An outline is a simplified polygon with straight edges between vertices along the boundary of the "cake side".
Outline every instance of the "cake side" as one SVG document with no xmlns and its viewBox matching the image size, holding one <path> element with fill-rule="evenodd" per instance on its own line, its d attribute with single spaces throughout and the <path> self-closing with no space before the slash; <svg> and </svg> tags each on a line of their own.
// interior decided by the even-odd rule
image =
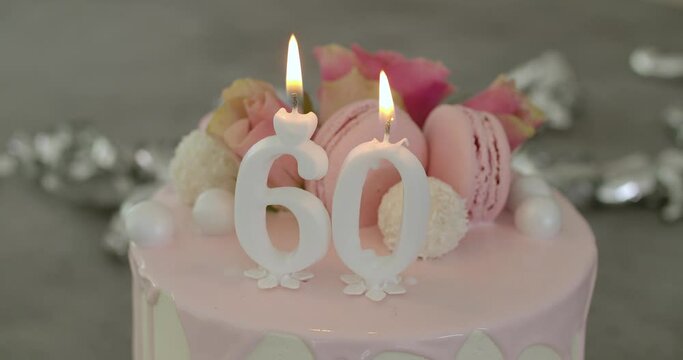
<svg viewBox="0 0 683 360">
<path fill-rule="evenodd" d="M 172 210 L 176 231 L 173 242 L 158 248 L 132 248 L 131 253 L 134 282 L 146 296 L 134 295 L 135 309 L 148 308 L 145 322 L 136 316 L 136 349 L 135 360 L 152 359 L 149 349 L 180 347 L 174 354 L 183 354 L 183 345 L 187 348 L 188 359 L 248 359 L 251 353 L 273 354 L 261 348 L 275 344 L 300 354 L 303 348 L 315 359 L 372 359 L 386 352 L 405 353 L 429 359 L 463 359 L 480 343 L 487 344 L 490 353 L 509 359 L 546 353 L 556 354 L 562 359 L 582 359 L 586 315 L 595 276 L 597 256 L 593 235 L 584 220 L 563 198 L 556 198 L 562 209 L 563 228 L 553 241 L 527 238 L 513 226 L 511 214 L 504 212 L 495 223 L 472 227 L 456 251 L 435 260 L 416 262 L 404 274 L 407 279 L 417 279 L 407 294 L 389 299 L 380 305 L 361 298 L 349 298 L 341 293 L 343 285 L 338 276 L 348 272 L 333 252 L 311 269 L 317 276 L 296 293 L 284 289 L 258 290 L 241 273 L 254 265 L 241 249 L 234 235 L 212 237 L 202 236 L 191 220 L 191 209 L 179 202 L 172 188 L 167 187 L 154 198 Z M 269 216 L 269 232 L 280 247 L 291 247 L 296 241 L 297 229 L 295 221 L 287 212 Z M 156 317 L 176 317 L 185 345 L 174 335 L 162 335 L 149 330 L 158 322 L 173 323 Z M 361 230 L 366 245 L 380 252 L 386 252 L 379 232 L 374 226 Z M 164 300 L 165 313 L 156 311 L 159 297 Z M 385 354 L 381 359 L 390 359 L 397 354 Z M 497 357 L 469 357 L 474 360 Z M 169 309 L 168 300 L 175 308 Z"/>
</svg>

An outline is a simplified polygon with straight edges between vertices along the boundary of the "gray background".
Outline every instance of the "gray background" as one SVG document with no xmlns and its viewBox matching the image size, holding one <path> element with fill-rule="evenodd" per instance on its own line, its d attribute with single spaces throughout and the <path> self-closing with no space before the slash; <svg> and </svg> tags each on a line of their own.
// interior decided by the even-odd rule
<svg viewBox="0 0 683 360">
<path fill-rule="evenodd" d="M 452 71 L 452 79 L 465 94 L 483 88 L 495 75 L 552 47 L 564 52 L 578 71 L 582 83 L 583 104 L 579 123 L 567 133 L 544 135 L 543 143 L 560 148 L 583 147 L 606 160 L 638 149 L 654 154 L 669 143 L 657 117 L 662 107 L 683 97 L 683 83 L 639 79 L 628 70 L 627 56 L 635 46 L 649 44 L 683 51 L 683 9 L 634 0 L 592 1 L 366 1 L 308 2 L 286 1 L 255 2 L 150 0 L 32 1 L 0 0 L 0 142 L 18 129 L 37 130 L 68 118 L 93 118 L 104 132 L 121 141 L 176 137 L 192 128 L 222 89 L 234 78 L 251 75 L 279 84 L 283 81 L 286 39 L 293 30 L 307 54 L 304 60 L 305 83 L 311 91 L 317 82 L 317 70 L 309 52 L 315 44 L 357 42 L 371 49 L 386 48 L 442 60 Z M 127 359 L 130 352 L 129 274 L 127 267 L 105 256 L 98 242 L 109 215 L 68 205 L 43 194 L 19 180 L 0 181 L 0 359 Z M 637 208 L 597 209 L 585 212 L 597 235 L 600 252 L 599 278 L 590 316 L 587 349 L 587 359 L 683 359 L 683 264 L 683 223 L 665 227 L 653 212 Z"/>
</svg>

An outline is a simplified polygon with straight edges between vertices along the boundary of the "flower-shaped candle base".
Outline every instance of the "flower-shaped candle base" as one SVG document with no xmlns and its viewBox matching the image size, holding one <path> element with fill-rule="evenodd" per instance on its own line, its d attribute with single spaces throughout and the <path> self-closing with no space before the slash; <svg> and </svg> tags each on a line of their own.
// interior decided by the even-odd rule
<svg viewBox="0 0 683 360">
<path fill-rule="evenodd" d="M 365 280 L 360 276 L 353 274 L 346 274 L 341 276 L 341 281 L 348 285 L 343 289 L 343 293 L 347 295 L 364 295 L 369 299 L 376 302 L 382 301 L 387 295 L 396 295 L 405 294 L 407 291 L 405 287 L 401 284 L 401 278 L 397 277 L 394 281 L 387 281 L 378 286 L 368 286 Z"/>
<path fill-rule="evenodd" d="M 261 267 L 254 268 L 244 271 L 245 276 L 252 279 L 257 280 L 257 285 L 259 289 L 271 289 L 280 286 L 289 289 L 295 290 L 300 287 L 301 283 L 311 279 L 314 275 L 309 272 L 303 271 L 289 274 L 279 275 L 272 273 L 266 269 Z"/>
</svg>

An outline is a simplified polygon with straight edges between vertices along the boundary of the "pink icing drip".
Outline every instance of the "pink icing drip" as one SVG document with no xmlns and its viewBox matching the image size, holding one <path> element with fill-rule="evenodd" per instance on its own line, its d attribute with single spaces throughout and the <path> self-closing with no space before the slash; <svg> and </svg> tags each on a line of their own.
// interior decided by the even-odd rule
<svg viewBox="0 0 683 360">
<path fill-rule="evenodd" d="M 174 298 L 193 360 L 244 359 L 268 332 L 290 333 L 305 340 L 317 359 L 370 359 L 384 351 L 405 351 L 433 359 L 452 359 L 472 331 L 482 329 L 498 344 L 506 359 L 515 359 L 525 347 L 540 343 L 553 347 L 564 359 L 568 359 L 572 338 L 577 332 L 583 336 L 588 305 L 595 277 L 597 254 L 592 233 L 583 219 L 564 199 L 558 197 L 563 213 L 564 225 L 556 239 L 538 240 L 526 238 L 514 229 L 510 214 L 504 212 L 494 224 L 475 226 L 455 251 L 438 260 L 417 262 L 404 274 L 418 279 L 417 284 L 410 286 L 406 295 L 393 296 L 380 303 L 373 303 L 362 297 L 346 297 L 341 292 L 340 274 L 348 273 L 333 251 L 310 270 L 317 276 L 297 291 L 278 289 L 268 291 L 258 290 L 254 282 L 243 277 L 241 272 L 254 265 L 243 253 L 233 235 L 220 238 L 201 237 L 191 223 L 190 210 L 179 204 L 171 190 L 166 189 L 155 198 L 173 209 L 179 236 L 166 246 L 152 249 L 132 248 L 132 259 L 145 259 L 145 273 L 166 293 Z M 297 231 L 290 214 L 280 213 L 269 218 L 269 229 L 272 237 L 291 246 Z M 368 246 L 386 253 L 377 228 L 363 228 L 361 233 Z"/>
</svg>

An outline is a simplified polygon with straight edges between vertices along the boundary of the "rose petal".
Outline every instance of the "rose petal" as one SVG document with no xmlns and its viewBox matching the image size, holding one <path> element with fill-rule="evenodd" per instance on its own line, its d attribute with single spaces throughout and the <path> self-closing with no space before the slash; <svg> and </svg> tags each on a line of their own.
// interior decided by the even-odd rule
<svg viewBox="0 0 683 360">
<path fill-rule="evenodd" d="M 408 59 L 396 52 L 390 51 L 378 51 L 373 54 L 368 52 L 357 45 L 353 45 L 352 50 L 358 58 L 360 71 L 365 78 L 376 79 L 380 71 L 384 69 L 392 87 L 402 96 L 406 111 L 410 114 L 412 118 L 419 126 L 423 124 L 429 112 L 454 90 L 454 86 L 447 81 L 450 71 L 441 63 L 422 58 Z"/>
<path fill-rule="evenodd" d="M 522 100 L 522 95 L 517 92 L 513 82 L 503 82 L 495 81 L 490 87 L 464 102 L 464 105 L 473 109 L 483 111 L 489 112 L 493 114 L 515 114 L 520 111 Z"/>
<path fill-rule="evenodd" d="M 281 108 L 285 107 L 285 105 L 274 93 L 266 92 L 261 94 L 255 95 L 249 98 L 245 99 L 245 107 L 246 115 L 249 119 L 251 126 L 254 126 L 262 122 L 273 123 L 273 118 L 276 112 Z"/>
<path fill-rule="evenodd" d="M 347 74 L 353 68 L 356 66 L 356 57 L 352 51 L 337 44 L 331 44 L 329 45 L 316 47 L 314 50 L 314 54 L 318 62 L 321 69 L 321 77 L 323 81 L 333 81 L 338 79 Z"/>
<path fill-rule="evenodd" d="M 240 119 L 232 124 L 223 134 L 223 140 L 227 146 L 235 152 L 235 149 L 239 147 L 242 143 L 244 138 L 248 135 L 250 126 L 248 119 Z M 238 154 L 240 158 L 244 155 Z"/>
<path fill-rule="evenodd" d="M 274 131 L 272 122 L 260 122 L 253 129 L 244 135 L 243 124 L 249 122 L 245 119 L 237 123 L 224 134 L 225 141 L 235 146 L 229 145 L 233 150 L 241 159 L 255 143 L 268 136 L 274 135 Z M 291 155 L 285 155 L 275 160 L 271 168 L 268 179 L 268 185 L 272 187 L 279 187 L 286 186 L 301 187 L 303 183 L 303 179 L 299 176 L 296 161 Z M 233 127 L 239 127 L 234 130 Z"/>
<path fill-rule="evenodd" d="M 246 135 L 241 140 L 233 149 L 240 157 L 243 157 L 246 153 L 255 143 L 268 136 L 274 135 L 274 130 L 272 121 L 261 121 L 251 127 Z M 224 138 L 231 137 L 230 135 L 225 135 Z M 232 128 L 228 129 L 229 132 Z"/>
<path fill-rule="evenodd" d="M 497 116 L 507 136 L 510 147 L 513 150 L 530 138 L 533 137 L 536 131 L 534 127 L 528 124 L 518 117 L 511 115 L 499 115 Z"/>
<path fill-rule="evenodd" d="M 407 59 L 399 53 L 391 51 L 379 51 L 371 53 L 354 44 L 350 50 L 334 44 L 316 49 L 316 57 L 321 67 L 322 86 L 318 92 L 321 110 L 321 121 L 326 120 L 334 111 L 351 102 L 358 100 L 377 97 L 377 81 L 380 70 L 385 69 L 394 90 L 400 99 L 400 106 L 405 108 L 415 122 L 421 126 L 431 110 L 439 104 L 455 88 L 447 80 L 450 72 L 443 64 L 422 58 Z"/>
<path fill-rule="evenodd" d="M 320 105 L 320 117 L 323 122 L 339 109 L 348 104 L 355 101 L 377 97 L 378 91 L 378 81 L 374 81 L 368 80 L 361 75 L 357 68 L 353 68 L 349 73 L 334 81 L 324 81 L 318 92 L 318 97 Z"/>
<path fill-rule="evenodd" d="M 453 91 L 454 87 L 450 84 L 446 82 L 435 82 L 430 84 L 426 84 L 422 87 L 416 87 L 403 93 L 403 96 L 406 110 L 417 124 L 422 127 L 427 117 L 432 110 L 441 103 L 443 99 L 447 97 Z M 400 88 L 398 91 L 401 92 Z"/>
<path fill-rule="evenodd" d="M 265 92 L 275 93 L 275 89 L 270 83 L 260 80 L 249 78 L 243 78 L 234 80 L 230 87 L 224 89 L 221 96 L 224 101 L 239 98 L 246 98 Z"/>
<path fill-rule="evenodd" d="M 296 160 L 290 155 L 284 155 L 276 160 L 271 168 L 268 180 L 268 185 L 271 187 L 283 187 L 287 186 L 296 187 L 302 187 L 304 181 L 299 175 Z"/>
<path fill-rule="evenodd" d="M 235 80 L 229 87 L 224 90 L 221 96 L 222 100 L 222 104 L 214 111 L 213 115 L 206 128 L 207 133 L 220 138 L 226 130 L 229 127 L 235 122 L 246 117 L 246 110 L 244 107 L 244 99 L 266 92 L 275 93 L 275 89 L 268 83 L 263 81 L 247 78 Z"/>
<path fill-rule="evenodd" d="M 541 126 L 545 120 L 544 114 L 535 106 L 530 101 L 525 95 L 516 88 L 514 81 L 503 75 L 500 76 L 486 89 L 463 103 L 466 106 L 476 110 L 489 112 L 497 116 L 501 122 L 504 128 L 510 144 L 511 149 L 513 150 L 535 134 L 537 128 Z"/>
<path fill-rule="evenodd" d="M 278 98 L 272 85 L 262 81 L 251 79 L 240 79 L 233 82 L 231 86 L 223 91 L 222 97 L 223 103 L 215 110 L 206 132 L 222 140 L 241 159 L 253 145 L 264 138 L 275 134 L 273 123 L 273 116 L 280 108 L 285 107 L 284 103 Z M 276 160 L 270 172 L 268 184 L 272 186 L 301 186 L 303 181 L 298 174 L 296 162 L 290 155 Z"/>
</svg>

